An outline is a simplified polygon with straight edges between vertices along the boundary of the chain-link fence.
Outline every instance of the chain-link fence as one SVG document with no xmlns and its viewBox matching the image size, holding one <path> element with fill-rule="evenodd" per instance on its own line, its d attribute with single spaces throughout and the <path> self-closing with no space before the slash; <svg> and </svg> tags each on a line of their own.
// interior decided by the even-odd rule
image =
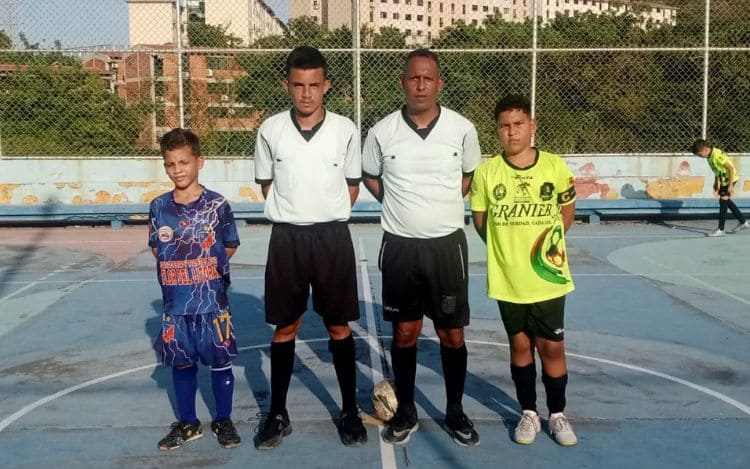
<svg viewBox="0 0 750 469">
<path fill-rule="evenodd" d="M 290 106 L 281 86 L 284 59 L 290 48 L 307 43 L 325 50 L 333 86 L 326 99 L 327 108 L 353 118 L 364 134 L 374 122 L 403 104 L 398 81 L 406 51 L 423 45 L 438 51 L 446 84 L 439 101 L 471 118 L 479 130 L 483 152 L 492 153 L 497 147 L 492 111 L 496 99 L 509 91 L 531 95 L 539 125 L 537 145 L 563 154 L 684 153 L 693 139 L 704 136 L 730 152 L 750 152 L 750 12 L 744 0 L 451 0 L 193 0 L 0 0 L 0 156 L 87 156 L 156 155 L 159 136 L 174 126 L 190 127 L 202 137 L 206 156 L 252 156 L 257 125 L 267 116 Z"/>
</svg>

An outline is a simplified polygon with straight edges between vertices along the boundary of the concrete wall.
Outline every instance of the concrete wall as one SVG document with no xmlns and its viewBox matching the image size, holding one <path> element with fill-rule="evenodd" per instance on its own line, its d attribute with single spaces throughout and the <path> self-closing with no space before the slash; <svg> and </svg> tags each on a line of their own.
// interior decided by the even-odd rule
<svg viewBox="0 0 750 469">
<path fill-rule="evenodd" d="M 0 211 L 2 205 L 55 204 L 112 204 L 147 203 L 160 194 L 171 189 L 172 185 L 164 171 L 161 158 L 132 158 L 82 159 L 0 159 Z M 687 155 L 683 156 L 580 156 L 565 158 L 576 178 L 576 186 L 579 199 L 635 199 L 712 198 L 713 177 L 705 160 Z M 259 185 L 253 182 L 253 159 L 208 159 L 199 179 L 206 186 L 221 193 L 234 202 L 252 203 L 262 201 Z M 731 158 L 742 176 L 736 190 L 736 197 L 750 197 L 750 155 L 742 155 Z M 360 201 L 373 200 L 363 188 Z"/>
</svg>

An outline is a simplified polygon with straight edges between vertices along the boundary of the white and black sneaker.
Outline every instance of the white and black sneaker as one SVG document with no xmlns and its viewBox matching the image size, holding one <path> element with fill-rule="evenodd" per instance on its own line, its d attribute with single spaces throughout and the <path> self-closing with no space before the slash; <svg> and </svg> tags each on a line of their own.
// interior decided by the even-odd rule
<svg viewBox="0 0 750 469">
<path fill-rule="evenodd" d="M 406 444 L 409 440 L 411 434 L 417 430 L 419 426 L 416 409 L 407 410 L 399 406 L 395 415 L 386 424 L 381 436 L 385 442 L 393 444 Z"/>
<path fill-rule="evenodd" d="M 478 434 L 474 428 L 474 424 L 466 415 L 460 407 L 453 410 L 449 410 L 446 415 L 445 424 L 445 428 L 448 433 L 453 439 L 455 443 L 463 447 L 478 446 L 480 442 Z"/>
<path fill-rule="evenodd" d="M 738 223 L 736 227 L 730 232 L 735 233 L 747 229 L 750 229 L 750 221 L 746 221 L 743 223 Z"/>
</svg>

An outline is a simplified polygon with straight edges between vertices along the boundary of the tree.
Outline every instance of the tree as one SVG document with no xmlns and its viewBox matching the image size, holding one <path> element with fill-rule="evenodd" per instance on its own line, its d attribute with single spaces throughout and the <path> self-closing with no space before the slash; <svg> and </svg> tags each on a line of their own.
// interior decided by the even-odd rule
<svg viewBox="0 0 750 469">
<path fill-rule="evenodd" d="M 202 22 L 189 22 L 187 28 L 188 40 L 191 47 L 231 48 L 239 46 L 243 43 L 241 39 L 227 32 L 227 28 L 220 25 L 217 26 L 206 24 Z"/>
<path fill-rule="evenodd" d="M 20 32 L 19 37 L 25 49 L 30 50 L 39 49 L 39 43 L 33 43 L 33 44 L 29 42 L 25 34 L 26 33 Z"/>
<path fill-rule="evenodd" d="M 11 49 L 13 45 L 13 43 L 11 39 L 5 32 L 5 30 L 0 30 L 0 49 Z"/>
<path fill-rule="evenodd" d="M 24 70 L 15 72 L 0 82 L 0 120 L 3 124 L 3 153 L 10 155 L 76 155 L 131 154 L 140 129 L 140 120 L 143 115 L 137 107 L 127 107 L 125 103 L 107 89 L 97 75 L 85 72 L 80 66 L 51 66 L 34 64 Z"/>
</svg>

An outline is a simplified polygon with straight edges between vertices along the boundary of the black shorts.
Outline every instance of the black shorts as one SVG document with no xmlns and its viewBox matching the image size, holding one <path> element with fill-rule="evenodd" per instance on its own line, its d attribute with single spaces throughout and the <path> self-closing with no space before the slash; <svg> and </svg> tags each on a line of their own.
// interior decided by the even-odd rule
<svg viewBox="0 0 750 469">
<path fill-rule="evenodd" d="M 549 300 L 527 304 L 512 303 L 498 300 L 498 305 L 504 326 L 509 338 L 523 331 L 532 338 L 538 337 L 553 341 L 564 341 L 564 318 L 565 296 Z"/>
<path fill-rule="evenodd" d="M 729 195 L 729 185 L 723 185 L 719 187 L 718 194 L 720 197 Z M 733 186 L 736 184 L 732 183 L 731 185 Z"/>
<path fill-rule="evenodd" d="M 313 309 L 321 315 L 326 325 L 343 325 L 359 319 L 359 311 L 354 250 L 349 230 L 346 222 L 331 222 L 302 226 L 287 224 L 274 224 L 270 238 L 265 274 L 265 301 L 266 323 L 278 326 L 285 326 L 294 323 L 306 311 L 309 292 L 312 287 Z"/>
<path fill-rule="evenodd" d="M 383 237 L 379 258 L 379 267 L 383 275 L 383 315 L 385 320 L 393 322 L 402 322 L 419 320 L 426 316 L 432 319 L 436 328 L 443 329 L 462 327 L 469 324 L 468 283 L 468 262 L 466 238 L 463 230 L 459 229 L 450 235 L 432 239 L 403 238 L 386 232 Z"/>
</svg>

